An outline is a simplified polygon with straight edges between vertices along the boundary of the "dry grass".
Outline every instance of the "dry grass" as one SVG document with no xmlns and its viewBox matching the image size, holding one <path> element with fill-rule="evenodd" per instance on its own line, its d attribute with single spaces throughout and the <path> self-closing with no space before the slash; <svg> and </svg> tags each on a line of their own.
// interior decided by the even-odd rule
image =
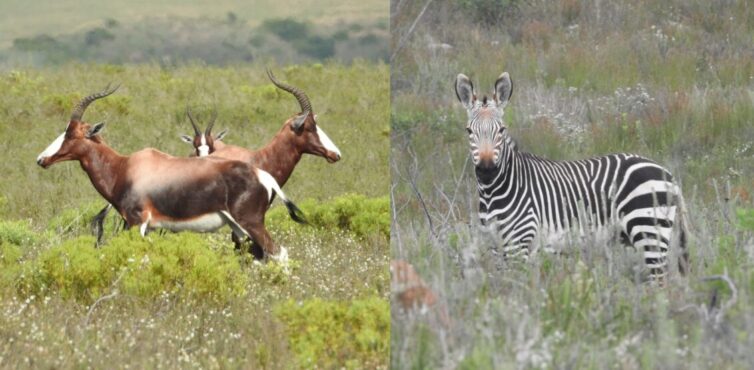
<svg viewBox="0 0 754 370">
<path fill-rule="evenodd" d="M 392 363 L 395 368 L 439 367 L 444 368 L 750 368 L 754 362 L 750 332 L 754 329 L 754 228 L 746 220 L 752 207 L 754 140 L 754 65 L 750 62 L 753 49 L 748 41 L 754 10 L 744 2 L 612 3 L 566 0 L 554 2 L 498 2 L 513 4 L 496 24 L 476 23 L 469 10 L 442 3 L 432 3 L 410 35 L 406 33 L 426 2 L 393 2 L 393 46 L 403 37 L 408 40 L 391 64 L 393 215 L 391 241 L 394 256 L 411 262 L 447 310 L 452 323 L 449 329 L 440 325 L 434 312 L 423 315 L 393 308 Z M 691 211 L 694 237 L 690 244 L 693 271 L 686 278 L 675 275 L 664 289 L 651 288 L 639 282 L 636 267 L 642 259 L 632 250 L 619 245 L 577 244 L 564 256 L 540 255 L 528 264 L 506 263 L 491 250 L 497 242 L 478 227 L 476 186 L 463 123 L 467 120 L 452 91 L 456 73 L 468 74 L 482 93 L 490 91 L 493 81 L 503 70 L 511 73 L 515 89 L 504 119 L 523 150 L 555 159 L 575 159 L 613 152 L 635 152 L 652 158 L 670 168 L 681 185 Z M 470 1 L 457 4 L 479 4 L 496 2 Z"/>
</svg>

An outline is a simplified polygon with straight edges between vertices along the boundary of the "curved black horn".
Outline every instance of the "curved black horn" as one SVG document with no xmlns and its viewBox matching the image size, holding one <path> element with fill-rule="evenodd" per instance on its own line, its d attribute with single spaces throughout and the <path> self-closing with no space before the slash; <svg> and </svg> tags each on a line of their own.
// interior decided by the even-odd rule
<svg viewBox="0 0 754 370">
<path fill-rule="evenodd" d="M 307 95 L 301 90 L 297 88 L 279 81 L 275 78 L 270 69 L 267 69 L 267 73 L 269 78 L 277 87 L 294 95 L 299 103 L 303 113 L 309 113 L 312 111 L 311 104 Z"/>
<path fill-rule="evenodd" d="M 73 121 L 80 121 L 85 111 L 90 104 L 94 101 L 98 99 L 103 98 L 110 95 L 116 91 L 120 86 L 119 84 L 112 88 L 110 88 L 111 84 L 109 82 L 104 90 L 98 93 L 92 94 L 84 98 L 75 106 L 72 114 L 70 120 Z"/>
<path fill-rule="evenodd" d="M 215 109 L 208 125 L 205 131 L 205 135 L 209 136 L 217 118 L 218 114 L 216 109 Z"/>
<path fill-rule="evenodd" d="M 190 107 L 187 105 L 186 109 L 186 113 L 194 130 L 195 136 L 199 136 L 201 133 L 197 126 L 195 121 L 191 113 Z"/>
</svg>

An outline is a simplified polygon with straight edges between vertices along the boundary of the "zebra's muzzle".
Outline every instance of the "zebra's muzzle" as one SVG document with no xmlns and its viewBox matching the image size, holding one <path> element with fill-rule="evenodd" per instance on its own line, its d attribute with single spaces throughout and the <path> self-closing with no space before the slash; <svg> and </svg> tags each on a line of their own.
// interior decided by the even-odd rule
<svg viewBox="0 0 754 370">
<path fill-rule="evenodd" d="M 496 166 L 495 159 L 495 155 L 493 150 L 480 150 L 478 159 L 477 163 L 477 167 L 484 169 L 491 169 Z"/>
</svg>

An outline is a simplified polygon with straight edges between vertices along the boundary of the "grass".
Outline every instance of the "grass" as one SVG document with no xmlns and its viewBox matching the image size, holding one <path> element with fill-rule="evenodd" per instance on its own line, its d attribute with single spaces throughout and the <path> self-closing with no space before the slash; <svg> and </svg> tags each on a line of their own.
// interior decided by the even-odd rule
<svg viewBox="0 0 754 370">
<path fill-rule="evenodd" d="M 40 34 L 56 35 L 80 31 L 101 25 L 103 20 L 112 19 L 124 24 L 150 17 L 178 16 L 188 18 L 210 17 L 219 18 L 224 17 L 231 11 L 246 22 L 256 26 L 266 19 L 292 17 L 304 20 L 313 21 L 325 25 L 332 25 L 341 22 L 366 22 L 386 17 L 387 12 L 386 5 L 383 1 L 371 0 L 355 3 L 339 1 L 297 1 L 293 7 L 291 2 L 277 2 L 266 0 L 256 0 L 252 2 L 232 0 L 224 0 L 210 4 L 199 2 L 188 4 L 183 1 L 165 1 L 157 3 L 149 1 L 119 1 L 105 3 L 91 0 L 81 1 L 37 1 L 27 4 L 17 1 L 7 1 L 0 5 L 0 47 L 9 47 L 14 39 L 21 37 L 30 37 Z"/>
<path fill-rule="evenodd" d="M 6 135 L 1 144 L 15 154 L 2 164 L 0 217 L 0 367 L 26 368 L 41 367 L 67 368 L 120 366 L 135 368 L 220 368 L 288 368 L 298 366 L 307 353 L 319 351 L 318 344 L 295 336 L 302 325 L 293 306 L 301 305 L 315 311 L 332 306 L 349 313 L 347 317 L 321 317 L 331 325 L 307 328 L 313 336 L 338 334 L 341 341 L 329 343 L 329 353 L 316 359 L 317 366 L 387 367 L 389 326 L 369 318 L 373 311 L 388 317 L 388 242 L 384 224 L 388 226 L 387 171 L 388 141 L 388 68 L 383 64 L 357 62 L 347 66 L 335 63 L 273 67 L 278 77 L 304 89 L 311 98 L 319 123 L 341 150 L 344 159 L 330 166 L 324 159 L 305 156 L 285 187 L 286 194 L 317 222 L 312 226 L 292 225 L 277 215 L 286 211 L 275 202 L 267 224 L 275 242 L 287 248 L 292 260 L 290 274 L 275 264 L 257 265 L 248 256 L 235 254 L 227 228 L 213 234 L 151 234 L 144 240 L 135 231 L 116 233 L 117 216 L 106 219 L 106 245 L 95 250 L 87 221 L 104 203 L 76 163 L 61 163 L 43 171 L 33 160 L 63 129 L 75 101 L 113 81 L 124 84 L 116 94 L 91 105 L 84 117 L 88 122 L 108 121 L 103 138 L 123 155 L 150 146 L 182 157 L 192 151 L 178 136 L 191 130 L 184 113 L 188 103 L 202 122 L 218 109 L 217 129 L 230 128 L 226 141 L 256 149 L 271 139 L 289 116 L 299 111 L 295 99 L 277 91 L 266 80 L 263 65 L 254 64 L 222 69 L 198 65 L 170 68 L 148 65 L 120 66 L 71 63 L 55 69 L 17 69 L 0 74 L 0 85 L 9 92 L 0 98 L 1 132 Z"/>
<path fill-rule="evenodd" d="M 704 3 L 693 1 L 654 3 L 633 2 L 616 4 L 564 0 L 555 2 L 499 2 L 513 4 L 496 24 L 483 24 L 469 9 L 447 4 L 431 4 L 410 35 L 408 30 L 425 3 L 401 5 L 400 13 L 391 19 L 395 45 L 407 39 L 391 63 L 393 216 L 391 239 L 393 255 L 411 262 L 439 297 L 452 322 L 446 327 L 437 319 L 439 308 L 423 314 L 392 307 L 391 365 L 396 368 L 710 368 L 750 368 L 754 362 L 750 351 L 754 301 L 754 230 L 751 225 L 754 127 L 752 64 L 744 57 L 748 52 L 753 10 L 743 2 L 715 2 L 713 14 Z M 470 75 L 480 95 L 491 90 L 495 78 L 504 71 L 510 72 L 515 89 L 504 119 L 523 150 L 554 159 L 574 159 L 615 152 L 631 152 L 650 157 L 669 168 L 680 183 L 692 214 L 691 273 L 686 277 L 675 275 L 663 289 L 654 288 L 638 283 L 636 265 L 642 260 L 634 251 L 615 244 L 599 245 L 587 241 L 573 246 L 565 256 L 540 255 L 528 264 L 507 263 L 491 253 L 496 241 L 478 227 L 476 185 L 464 127 L 466 117 L 452 90 L 456 73 Z M 463 6 L 497 2 L 472 1 Z M 730 279 L 731 285 L 719 279 L 720 274 Z M 454 27 L 445 27 L 452 16 Z"/>
<path fill-rule="evenodd" d="M 16 218 L 32 218 L 40 225 L 58 213 L 99 197 L 83 171 L 73 163 L 63 163 L 44 171 L 34 164 L 35 158 L 65 127 L 73 105 L 82 97 L 103 88 L 110 81 L 122 83 L 122 87 L 114 95 L 92 105 L 86 113 L 85 120 L 92 122 L 107 121 L 103 137 L 118 153 L 127 154 L 149 146 L 179 156 L 190 154 L 190 147 L 180 140 L 179 134 L 190 132 L 191 128 L 185 115 L 186 104 L 190 104 L 200 121 L 208 120 L 213 108 L 218 110 L 217 129 L 230 128 L 226 142 L 256 149 L 269 142 L 289 117 L 299 111 L 295 98 L 274 88 L 267 78 L 262 65 L 218 68 L 195 66 L 166 69 L 149 65 L 132 67 L 72 64 L 61 68 L 34 70 L 15 70 L 0 75 L 0 87 L 9 92 L 0 97 L 1 114 L 0 145 L 14 149 L 14 155 L 1 165 L 6 177 L 0 184 L 0 190 L 7 200 L 3 205 L 2 214 Z M 369 197 L 384 195 L 388 188 L 387 169 L 378 165 L 364 167 L 365 163 L 387 163 L 389 137 L 387 87 L 387 66 L 381 64 L 357 63 L 348 67 L 337 64 L 281 67 L 270 66 L 278 72 L 278 78 L 302 88 L 310 97 L 320 125 L 341 150 L 344 158 L 335 165 L 329 165 L 324 159 L 307 155 L 302 160 L 285 188 L 286 194 L 294 201 L 308 198 L 325 200 L 345 192 L 356 192 Z M 41 193 L 45 195 L 43 202 L 38 201 Z"/>
</svg>

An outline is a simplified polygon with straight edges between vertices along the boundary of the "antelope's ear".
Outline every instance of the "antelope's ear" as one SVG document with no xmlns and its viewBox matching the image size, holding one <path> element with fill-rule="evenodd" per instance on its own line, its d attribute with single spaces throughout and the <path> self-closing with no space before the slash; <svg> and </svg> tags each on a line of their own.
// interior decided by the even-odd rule
<svg viewBox="0 0 754 370">
<path fill-rule="evenodd" d="M 503 72 L 495 82 L 495 95 L 498 107 L 504 107 L 507 105 L 512 94 L 512 82 L 509 76 L 508 72 Z"/>
<path fill-rule="evenodd" d="M 463 74 L 459 74 L 456 79 L 455 88 L 456 94 L 459 101 L 463 104 L 466 109 L 472 108 L 476 99 L 472 82 L 467 76 Z"/>
<path fill-rule="evenodd" d="M 193 145 L 193 138 L 187 135 L 180 135 L 181 140 L 189 144 Z"/>
<path fill-rule="evenodd" d="M 100 133 L 104 127 L 105 126 L 105 122 L 101 122 L 92 126 L 86 134 L 86 138 L 90 138 Z"/>
<path fill-rule="evenodd" d="M 214 139 L 216 141 L 222 141 L 222 140 L 228 132 L 230 130 L 226 128 L 217 134 Z"/>
<path fill-rule="evenodd" d="M 292 125 L 293 130 L 298 133 L 299 132 L 300 132 L 306 119 L 308 116 L 308 114 L 301 114 L 294 118 L 294 119 L 291 125 Z"/>
</svg>

